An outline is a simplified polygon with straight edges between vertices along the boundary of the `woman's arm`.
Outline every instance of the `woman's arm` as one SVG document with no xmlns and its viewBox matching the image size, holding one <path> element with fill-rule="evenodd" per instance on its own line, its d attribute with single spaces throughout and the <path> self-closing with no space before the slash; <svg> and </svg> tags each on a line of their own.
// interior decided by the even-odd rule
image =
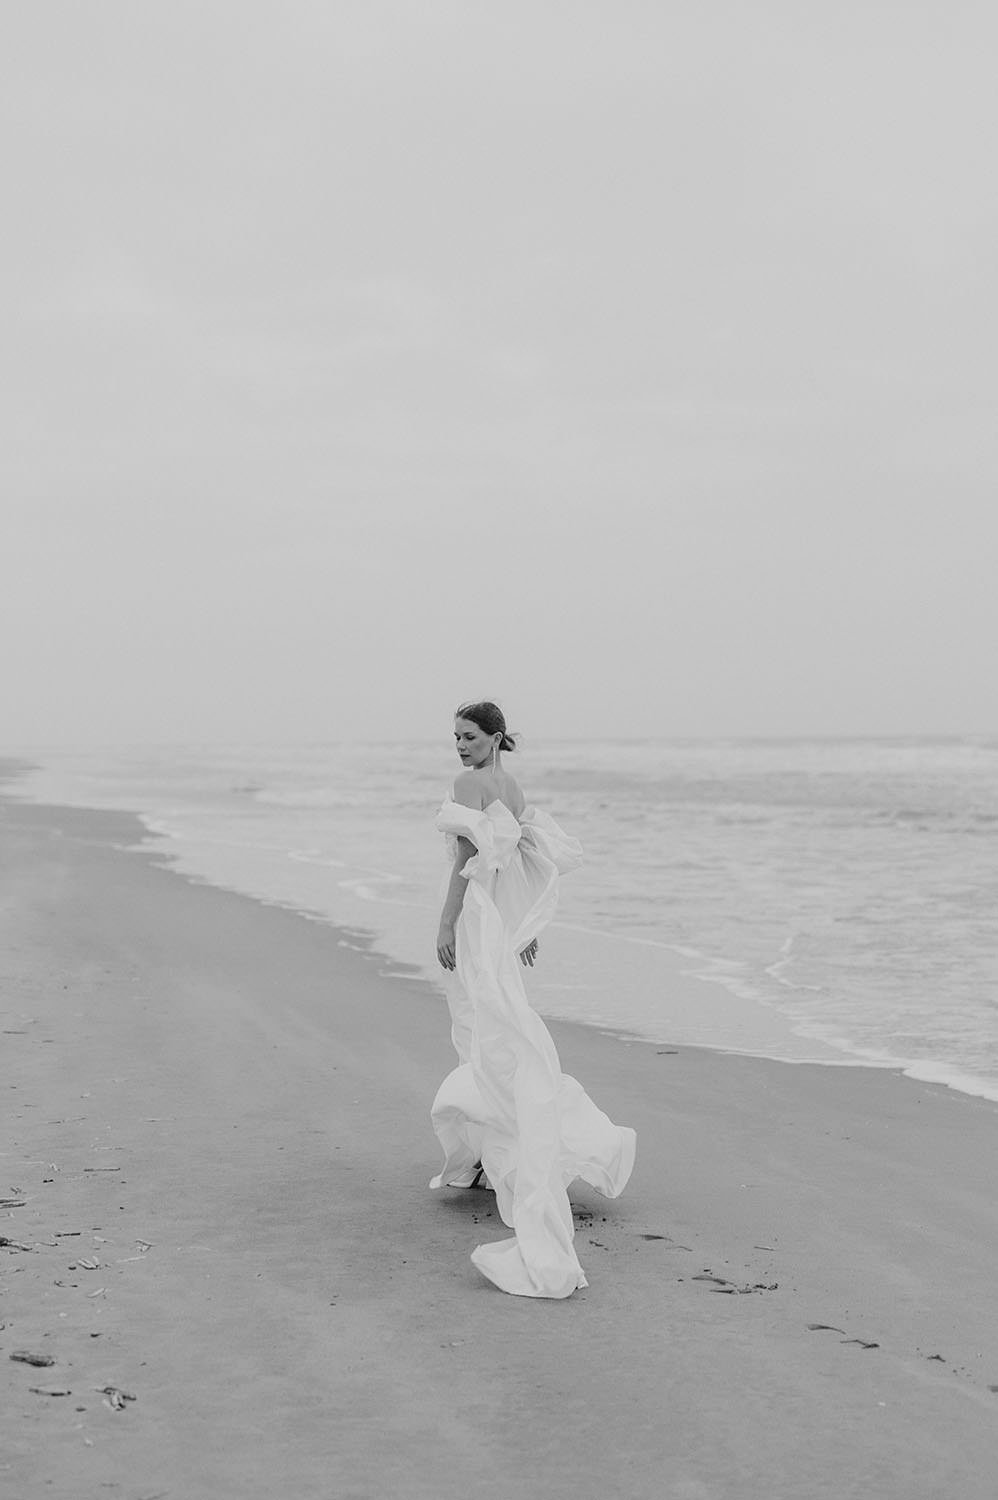
<svg viewBox="0 0 998 1500">
<path fill-rule="evenodd" d="M 477 852 L 474 844 L 464 836 L 458 836 L 456 854 L 441 916 L 437 942 L 438 960 L 443 968 L 454 971 L 456 964 L 455 931 L 468 883 L 462 873 L 466 864 Z"/>
</svg>

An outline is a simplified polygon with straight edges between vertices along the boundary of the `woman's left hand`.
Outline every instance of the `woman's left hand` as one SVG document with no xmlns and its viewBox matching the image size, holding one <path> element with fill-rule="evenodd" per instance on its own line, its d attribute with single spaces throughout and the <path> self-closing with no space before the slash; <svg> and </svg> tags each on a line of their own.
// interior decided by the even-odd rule
<svg viewBox="0 0 998 1500">
<path fill-rule="evenodd" d="M 533 967 L 534 962 L 539 950 L 539 943 L 535 937 L 520 953 L 520 961 L 526 966 Z"/>
<path fill-rule="evenodd" d="M 442 923 L 438 932 L 437 945 L 437 953 L 438 961 L 445 970 L 453 971 L 456 967 L 456 950 L 455 929 L 453 925 Z"/>
</svg>

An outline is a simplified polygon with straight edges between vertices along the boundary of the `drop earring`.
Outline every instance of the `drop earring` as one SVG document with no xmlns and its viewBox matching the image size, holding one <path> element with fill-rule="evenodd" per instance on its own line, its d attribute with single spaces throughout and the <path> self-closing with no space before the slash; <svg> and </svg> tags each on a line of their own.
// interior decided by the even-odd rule
<svg viewBox="0 0 998 1500">
<path fill-rule="evenodd" d="M 497 742 L 493 740 L 492 765 L 492 771 L 495 775 L 497 763 Z"/>
</svg>

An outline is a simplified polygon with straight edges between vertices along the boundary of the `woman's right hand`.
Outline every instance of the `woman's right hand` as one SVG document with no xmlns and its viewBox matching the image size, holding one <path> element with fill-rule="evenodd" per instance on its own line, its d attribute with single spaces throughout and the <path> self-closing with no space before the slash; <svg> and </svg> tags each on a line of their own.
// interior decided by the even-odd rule
<svg viewBox="0 0 998 1500">
<path fill-rule="evenodd" d="M 456 967 L 456 952 L 455 929 L 454 924 L 441 923 L 437 939 L 437 953 L 438 961 L 445 970 L 453 971 Z"/>
</svg>

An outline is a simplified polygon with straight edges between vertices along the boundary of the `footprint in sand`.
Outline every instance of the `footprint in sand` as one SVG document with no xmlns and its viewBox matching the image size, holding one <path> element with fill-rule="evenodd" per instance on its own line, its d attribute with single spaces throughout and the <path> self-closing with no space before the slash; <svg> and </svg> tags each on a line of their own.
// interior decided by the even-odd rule
<svg viewBox="0 0 998 1500">
<path fill-rule="evenodd" d="M 714 1275 L 708 1269 L 704 1273 L 695 1275 L 690 1279 L 698 1281 L 708 1281 L 716 1284 L 710 1288 L 713 1292 L 732 1295 L 745 1295 L 760 1292 L 778 1290 L 779 1283 L 760 1283 L 739 1285 Z"/>
<path fill-rule="evenodd" d="M 881 1348 L 878 1342 L 864 1340 L 860 1338 L 846 1335 L 839 1342 L 843 1344 L 856 1344 L 865 1350 Z M 845 1335 L 845 1330 L 831 1325 L 816 1324 L 805 1325 L 808 1331 L 831 1331 Z"/>
</svg>

